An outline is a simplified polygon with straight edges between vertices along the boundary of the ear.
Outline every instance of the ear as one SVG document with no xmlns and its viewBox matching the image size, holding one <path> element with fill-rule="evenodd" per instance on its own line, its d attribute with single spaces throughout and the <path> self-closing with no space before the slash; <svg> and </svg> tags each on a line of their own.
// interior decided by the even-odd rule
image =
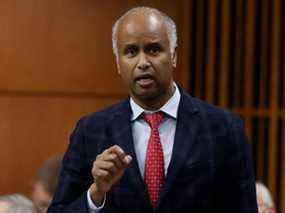
<svg viewBox="0 0 285 213">
<path fill-rule="evenodd" d="M 171 62 L 172 60 L 172 65 L 175 69 L 177 65 L 177 47 L 175 47 L 175 49 L 172 55 Z"/>
<path fill-rule="evenodd" d="M 121 73 L 119 62 L 119 60 L 117 56 L 116 57 L 116 65 L 118 74 L 120 75 Z"/>
</svg>

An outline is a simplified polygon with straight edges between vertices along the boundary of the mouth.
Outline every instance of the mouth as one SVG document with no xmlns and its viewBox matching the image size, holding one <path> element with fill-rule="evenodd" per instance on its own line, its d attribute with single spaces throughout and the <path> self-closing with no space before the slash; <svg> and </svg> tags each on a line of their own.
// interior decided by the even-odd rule
<svg viewBox="0 0 285 213">
<path fill-rule="evenodd" d="M 152 87 L 155 82 L 155 78 L 152 75 L 148 74 L 145 74 L 141 75 L 135 78 L 135 82 L 141 87 L 143 88 L 147 88 Z"/>
</svg>

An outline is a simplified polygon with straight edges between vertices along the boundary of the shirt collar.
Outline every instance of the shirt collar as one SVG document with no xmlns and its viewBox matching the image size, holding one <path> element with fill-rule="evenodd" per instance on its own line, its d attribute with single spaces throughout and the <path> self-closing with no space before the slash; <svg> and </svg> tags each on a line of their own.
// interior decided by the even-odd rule
<svg viewBox="0 0 285 213">
<path fill-rule="evenodd" d="M 148 113 L 152 113 L 157 111 L 161 111 L 170 116 L 176 119 L 177 118 L 178 106 L 180 101 L 181 95 L 178 88 L 176 84 L 174 82 L 175 91 L 171 98 L 159 109 L 155 111 L 151 111 L 143 109 L 143 108 L 136 103 L 135 102 L 131 97 L 130 100 L 130 104 L 132 111 L 131 121 L 133 121 L 137 119 L 143 112 Z"/>
</svg>

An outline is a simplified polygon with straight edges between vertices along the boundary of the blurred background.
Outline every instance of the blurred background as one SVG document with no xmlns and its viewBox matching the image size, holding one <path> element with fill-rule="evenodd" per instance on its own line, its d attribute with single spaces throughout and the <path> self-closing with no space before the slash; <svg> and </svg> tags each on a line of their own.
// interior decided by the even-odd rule
<svg viewBox="0 0 285 213">
<path fill-rule="evenodd" d="M 0 169 L 0 195 L 17 192 L 29 195 L 31 191 L 31 184 L 37 170 L 44 160 L 53 155 L 64 153 L 68 143 L 68 138 L 77 120 L 83 115 L 100 109 L 126 97 L 127 93 L 117 73 L 111 45 L 111 28 L 114 22 L 122 13 L 135 6 L 152 6 L 164 11 L 174 19 L 178 28 L 179 49 L 178 54 L 179 61 L 175 76 L 177 82 L 192 95 L 238 113 L 245 120 L 246 130 L 252 146 L 256 178 L 268 186 L 273 196 L 278 212 L 285 213 L 285 0 L 117 0 L 24 0 L 0 0 Z"/>
</svg>

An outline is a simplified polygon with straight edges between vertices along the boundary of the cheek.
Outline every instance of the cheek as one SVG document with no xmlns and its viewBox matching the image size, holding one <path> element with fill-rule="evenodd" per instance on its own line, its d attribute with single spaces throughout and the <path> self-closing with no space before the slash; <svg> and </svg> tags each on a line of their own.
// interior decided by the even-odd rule
<svg viewBox="0 0 285 213">
<path fill-rule="evenodd" d="M 170 67 L 172 67 L 172 59 L 170 54 L 164 53 L 162 54 L 156 58 L 153 58 L 152 63 L 156 65 L 156 66 L 160 66 L 165 68 Z"/>
<path fill-rule="evenodd" d="M 133 72 L 135 69 L 135 63 L 130 60 L 126 61 L 121 60 L 119 64 L 120 74 L 123 79 L 127 80 L 132 78 Z"/>
<path fill-rule="evenodd" d="M 171 61 L 166 59 L 162 60 L 161 60 L 154 62 L 153 61 L 153 65 L 155 69 L 158 73 L 158 74 L 161 79 L 166 79 L 164 80 L 171 79 L 172 77 L 173 67 Z"/>
</svg>

